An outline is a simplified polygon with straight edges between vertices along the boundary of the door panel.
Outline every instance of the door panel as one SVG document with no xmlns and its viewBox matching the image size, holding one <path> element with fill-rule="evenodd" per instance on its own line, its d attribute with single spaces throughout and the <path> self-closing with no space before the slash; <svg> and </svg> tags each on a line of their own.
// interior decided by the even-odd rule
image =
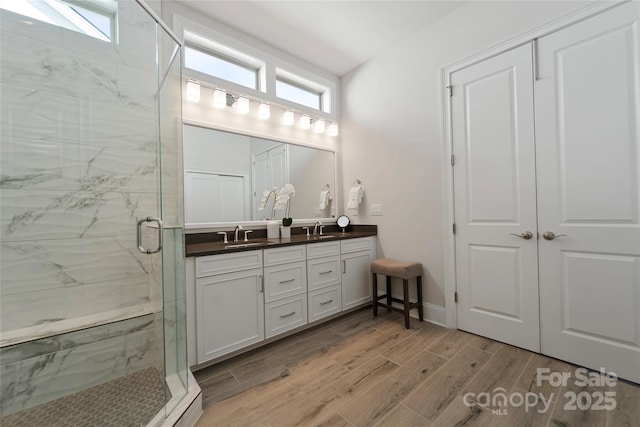
<svg viewBox="0 0 640 427">
<path fill-rule="evenodd" d="M 519 248 L 496 247 L 476 245 L 469 245 L 469 259 L 470 263 L 469 286 L 471 291 L 470 298 L 470 310 L 476 313 L 509 318 L 517 320 L 522 316 L 520 298 L 522 291 L 522 282 L 519 275 L 521 261 Z M 492 268 L 498 263 L 502 268 Z"/>
<path fill-rule="evenodd" d="M 640 72 L 639 7 L 637 2 L 631 2 L 540 39 L 538 45 L 539 79 L 536 83 L 536 123 L 538 178 L 539 231 L 563 235 L 552 240 L 540 239 L 540 283 L 542 350 L 545 354 L 596 369 L 604 367 L 629 380 L 640 382 L 640 227 L 638 219 L 640 190 L 639 176 L 640 160 L 639 134 L 640 124 Z"/>
<path fill-rule="evenodd" d="M 244 218 L 245 189 L 243 176 L 230 176 L 207 173 L 185 172 L 185 189 L 187 202 L 185 212 L 186 223 L 205 223 L 225 221 L 234 221 L 240 218 Z"/>
<path fill-rule="evenodd" d="M 539 351 L 539 337 L 535 181 L 535 161 L 532 72 L 532 50 L 529 44 L 451 74 L 453 93 L 451 101 L 453 130 L 456 240 L 456 267 L 458 302 L 458 328 L 535 351 Z M 526 240 L 517 236 L 526 231 L 531 231 L 533 238 Z"/>
</svg>

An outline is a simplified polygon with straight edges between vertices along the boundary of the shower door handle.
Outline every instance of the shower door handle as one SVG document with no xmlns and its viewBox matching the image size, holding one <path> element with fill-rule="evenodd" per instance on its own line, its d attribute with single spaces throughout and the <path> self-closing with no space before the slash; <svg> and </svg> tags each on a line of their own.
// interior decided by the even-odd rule
<svg viewBox="0 0 640 427">
<path fill-rule="evenodd" d="M 159 252 L 162 248 L 163 244 L 163 224 L 161 219 L 149 216 L 142 219 L 137 222 L 137 244 L 139 252 L 146 254 L 151 254 Z M 145 249 L 142 245 L 142 224 L 146 222 L 155 222 L 158 227 L 158 245 L 156 249 Z"/>
</svg>

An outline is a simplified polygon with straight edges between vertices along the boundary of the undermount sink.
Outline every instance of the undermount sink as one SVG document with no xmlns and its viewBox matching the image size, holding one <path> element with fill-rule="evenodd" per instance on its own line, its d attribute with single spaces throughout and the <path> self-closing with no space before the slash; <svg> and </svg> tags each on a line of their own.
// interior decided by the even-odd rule
<svg viewBox="0 0 640 427">
<path fill-rule="evenodd" d="M 226 249 L 241 248 L 254 246 L 259 245 L 263 245 L 263 243 L 259 242 L 254 242 L 252 243 L 230 243 L 225 245 L 224 248 Z"/>
<path fill-rule="evenodd" d="M 322 235 L 318 235 L 315 237 L 320 239 L 324 238 L 331 238 L 336 236 L 329 234 L 324 234 Z"/>
</svg>

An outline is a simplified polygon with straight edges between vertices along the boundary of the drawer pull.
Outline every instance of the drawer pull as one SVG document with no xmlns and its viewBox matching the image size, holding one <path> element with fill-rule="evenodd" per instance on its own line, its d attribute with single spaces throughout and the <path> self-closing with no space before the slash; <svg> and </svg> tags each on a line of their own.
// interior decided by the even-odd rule
<svg viewBox="0 0 640 427">
<path fill-rule="evenodd" d="M 332 270 L 327 270 L 329 271 L 319 272 L 319 274 L 324 275 L 322 274 L 327 274 L 332 273 Z"/>
<path fill-rule="evenodd" d="M 292 278 L 292 279 L 281 281 L 278 283 L 282 284 L 289 283 L 295 281 L 295 278 Z"/>
<path fill-rule="evenodd" d="M 331 299 L 325 302 L 321 302 L 318 304 L 322 305 L 325 305 L 333 302 L 333 300 Z"/>
<path fill-rule="evenodd" d="M 290 314 L 280 315 L 280 318 L 284 318 L 292 316 L 296 314 L 295 310 L 294 312 L 288 313 Z"/>
</svg>

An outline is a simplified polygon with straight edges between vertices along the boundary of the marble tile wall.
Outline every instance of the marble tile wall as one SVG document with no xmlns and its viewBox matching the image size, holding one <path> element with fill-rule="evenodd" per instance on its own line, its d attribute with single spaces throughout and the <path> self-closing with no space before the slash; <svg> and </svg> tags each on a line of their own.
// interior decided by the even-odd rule
<svg viewBox="0 0 640 427">
<path fill-rule="evenodd" d="M 2 377 L 0 384 L 0 416 L 5 416 L 85 389 L 149 367 L 157 367 L 157 354 L 155 331 L 155 314 L 148 315 L 83 330 L 41 339 L 6 347 L 0 348 L 0 373 Z"/>
<path fill-rule="evenodd" d="M 155 24 L 135 1 L 119 1 L 118 43 L 110 43 L 6 11 L 0 11 L 0 89 L 2 96 L 0 119 L 0 287 L 1 332 L 24 329 L 27 335 L 30 327 L 153 302 L 161 309 L 161 288 L 157 277 L 151 274 L 151 257 L 138 253 L 135 236 L 137 219 L 148 215 L 159 216 L 158 180 L 156 36 Z"/>
<path fill-rule="evenodd" d="M 25 342 L 0 348 L 1 410 L 3 416 L 151 366 L 164 373 L 163 333 L 170 332 L 169 343 L 176 341 L 176 296 L 172 296 L 167 308 L 171 314 L 163 316 L 162 255 L 145 256 L 137 251 L 136 224 L 138 218 L 161 215 L 158 159 L 163 158 L 163 174 L 169 179 L 164 204 L 172 226 L 182 225 L 181 151 L 177 145 L 181 138 L 180 101 L 170 112 L 160 111 L 167 142 L 158 153 L 158 88 L 156 25 L 135 1 L 118 1 L 118 43 L 109 43 L 0 9 L 0 195 L 0 334 L 24 335 Z M 61 334 L 55 325 L 77 323 L 77 330 L 92 324 L 91 316 L 124 311 L 131 314 L 134 307 L 153 307 L 153 313 L 119 322 Z M 156 230 L 144 229 L 144 246 L 155 247 Z M 169 58 L 172 51 L 167 43 L 161 56 Z M 171 276 L 184 272 L 178 263 Z M 42 330 L 50 330 L 52 337 L 42 337 Z M 166 106 L 176 101 L 165 95 Z M 171 361 L 179 357 L 174 347 Z"/>
</svg>

